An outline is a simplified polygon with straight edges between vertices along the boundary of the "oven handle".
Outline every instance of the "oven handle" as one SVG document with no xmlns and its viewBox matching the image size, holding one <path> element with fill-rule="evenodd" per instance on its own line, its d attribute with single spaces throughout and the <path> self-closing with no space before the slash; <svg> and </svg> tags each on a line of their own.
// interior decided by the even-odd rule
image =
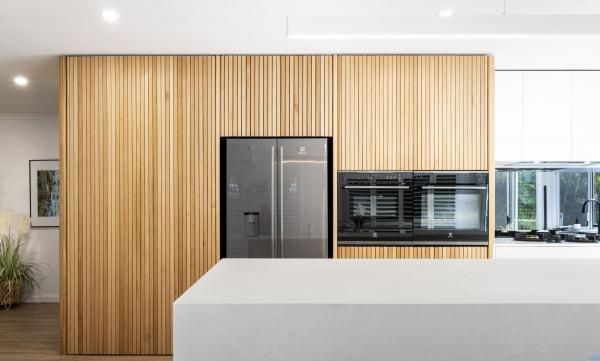
<svg viewBox="0 0 600 361">
<path fill-rule="evenodd" d="M 346 185 L 348 186 L 343 186 L 344 189 L 408 189 L 411 187 L 409 186 L 360 186 Z"/>
<path fill-rule="evenodd" d="M 459 185 L 455 186 L 423 186 L 422 189 L 431 190 L 442 190 L 446 189 L 455 190 L 453 189 L 462 190 L 487 190 L 487 186 L 462 186 Z"/>
</svg>

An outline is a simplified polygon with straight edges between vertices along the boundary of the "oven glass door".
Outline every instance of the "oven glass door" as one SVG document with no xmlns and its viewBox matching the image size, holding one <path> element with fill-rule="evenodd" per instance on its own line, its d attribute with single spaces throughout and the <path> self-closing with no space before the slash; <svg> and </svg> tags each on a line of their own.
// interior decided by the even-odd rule
<svg viewBox="0 0 600 361">
<path fill-rule="evenodd" d="M 433 241 L 446 240 L 453 241 L 484 241 L 487 234 L 487 224 L 488 190 L 486 185 L 424 185 L 417 190 L 415 201 L 415 212 L 414 231 L 416 240 Z"/>
<path fill-rule="evenodd" d="M 349 185 L 344 188 L 348 199 L 349 224 L 356 230 L 397 230 L 403 228 L 410 228 L 412 225 L 412 217 L 410 213 L 410 208 L 407 210 L 407 191 L 409 191 L 409 186 L 397 185 L 385 185 L 379 186 L 375 185 L 363 186 L 357 185 L 355 186 Z"/>
</svg>

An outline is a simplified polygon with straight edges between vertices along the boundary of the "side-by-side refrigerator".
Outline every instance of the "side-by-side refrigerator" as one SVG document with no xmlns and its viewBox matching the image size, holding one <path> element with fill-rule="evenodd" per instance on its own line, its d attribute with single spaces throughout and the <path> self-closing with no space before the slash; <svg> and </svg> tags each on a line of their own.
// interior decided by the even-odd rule
<svg viewBox="0 0 600 361">
<path fill-rule="evenodd" d="M 221 146 L 221 197 L 222 203 L 221 238 L 221 256 L 228 258 L 326 258 L 331 256 L 331 171 L 330 164 L 331 146 L 329 138 L 223 138 Z"/>
</svg>

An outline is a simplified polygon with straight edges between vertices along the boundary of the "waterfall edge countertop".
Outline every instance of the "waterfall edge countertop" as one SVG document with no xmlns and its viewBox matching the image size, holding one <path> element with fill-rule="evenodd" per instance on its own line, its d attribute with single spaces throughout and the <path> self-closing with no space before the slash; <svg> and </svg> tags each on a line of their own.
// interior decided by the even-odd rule
<svg viewBox="0 0 600 361">
<path fill-rule="evenodd" d="M 447 361 L 521 361 L 542 360 L 546 361 L 589 360 L 600 351 L 600 260 L 529 259 L 451 260 L 225 259 L 216 265 L 177 300 L 173 306 L 173 361 L 195 361 L 199 358 L 216 361 L 244 360 L 255 361 L 362 361 L 366 360 L 393 361 L 401 360 L 422 361 L 442 360 Z"/>
<path fill-rule="evenodd" d="M 175 301 L 175 305 L 196 304 L 525 304 L 600 304 L 600 260 L 565 260 L 561 259 L 543 260 L 496 259 L 488 260 L 375 260 L 321 259 L 223 259 Z"/>
</svg>

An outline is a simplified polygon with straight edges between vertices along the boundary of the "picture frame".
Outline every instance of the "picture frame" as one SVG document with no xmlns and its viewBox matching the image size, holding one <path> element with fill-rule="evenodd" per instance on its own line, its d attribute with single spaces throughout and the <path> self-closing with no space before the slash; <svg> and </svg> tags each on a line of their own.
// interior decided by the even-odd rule
<svg viewBox="0 0 600 361">
<path fill-rule="evenodd" d="M 55 159 L 42 159 L 40 160 L 29 160 L 29 167 L 30 211 L 31 227 L 59 227 L 59 187 L 60 183 L 59 160 Z"/>
</svg>

